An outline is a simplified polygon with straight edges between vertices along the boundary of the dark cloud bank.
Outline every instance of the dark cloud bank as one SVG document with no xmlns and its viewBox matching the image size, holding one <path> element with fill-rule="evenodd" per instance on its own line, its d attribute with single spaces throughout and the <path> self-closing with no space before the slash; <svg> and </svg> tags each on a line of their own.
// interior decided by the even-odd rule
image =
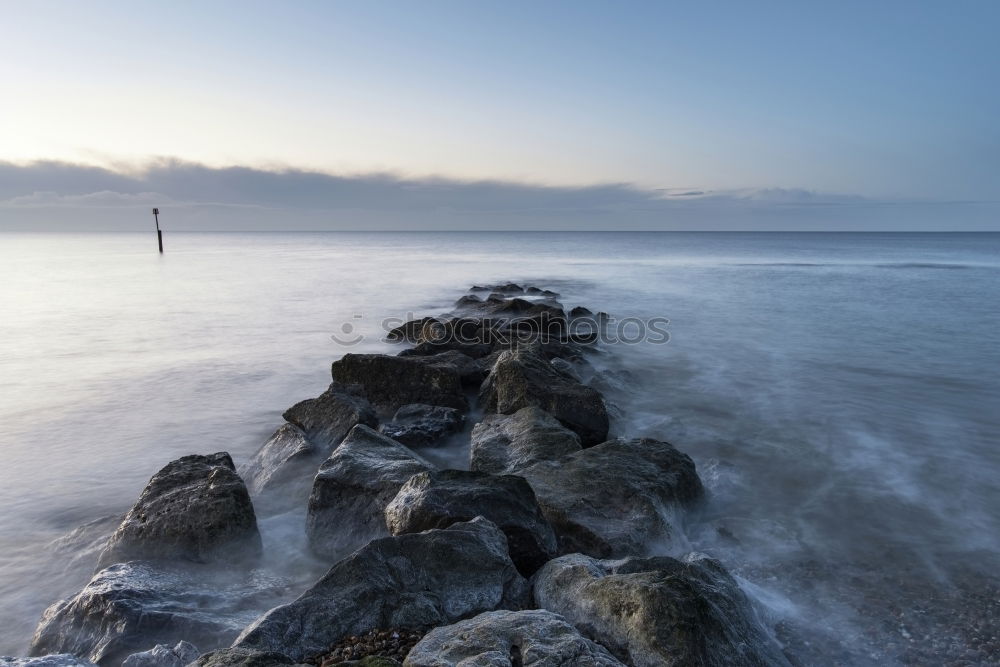
<svg viewBox="0 0 1000 667">
<path fill-rule="evenodd" d="M 990 231 L 1000 229 L 1000 206 L 995 202 L 893 202 L 784 189 L 723 191 L 680 189 L 645 190 L 623 184 L 576 187 L 555 187 L 495 181 L 462 181 L 434 178 L 410 179 L 384 174 L 341 176 L 298 170 L 273 171 L 241 167 L 217 168 L 175 161 L 158 161 L 133 174 L 108 169 L 54 162 L 19 165 L 0 162 L 0 230 L 146 231 L 151 206 L 159 206 L 164 227 L 174 230 L 653 230 L 953 230 Z"/>
</svg>

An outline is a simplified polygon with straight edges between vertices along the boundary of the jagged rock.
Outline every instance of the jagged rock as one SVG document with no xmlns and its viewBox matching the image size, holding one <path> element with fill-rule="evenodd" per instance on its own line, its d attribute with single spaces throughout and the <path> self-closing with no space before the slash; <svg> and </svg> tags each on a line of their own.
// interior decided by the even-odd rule
<svg viewBox="0 0 1000 667">
<path fill-rule="evenodd" d="M 425 447 L 440 444 L 448 436 L 461 430 L 465 422 L 464 414 L 453 408 L 420 404 L 411 404 L 400 408 L 395 414 L 391 422 L 382 424 L 379 431 L 383 434 L 409 447 Z"/>
<path fill-rule="evenodd" d="M 577 306 L 569 311 L 569 317 L 581 317 L 592 316 L 594 313 L 585 307 L 581 306 Z"/>
<path fill-rule="evenodd" d="M 388 536 L 383 513 L 384 509 L 405 482 L 415 474 L 431 470 L 433 466 L 417 454 L 401 444 L 363 425 L 358 425 L 348 435 L 341 444 L 320 467 L 314 481 L 309 501 L 307 530 L 311 551 L 324 558 L 339 558 L 373 539 Z"/>
<path fill-rule="evenodd" d="M 455 302 L 455 306 L 460 308 L 468 306 L 480 306 L 484 301 L 478 296 L 474 294 L 469 294 L 460 298 Z"/>
<path fill-rule="evenodd" d="M 76 657 L 70 654 L 59 654 L 36 657 L 24 658 L 17 658 L 5 656 L 0 657 L 0 667 L 96 667 L 94 663 L 88 660 L 84 660 Z"/>
<path fill-rule="evenodd" d="M 180 641 L 174 647 L 164 644 L 158 644 L 150 650 L 139 653 L 135 653 L 126 658 L 121 667 L 185 667 L 199 658 L 200 652 L 195 646 L 185 641 Z"/>
<path fill-rule="evenodd" d="M 470 522 L 454 524 L 448 528 L 375 540 L 338 563 L 318 582 L 295 601 L 271 610 L 246 629 L 233 646 L 263 651 L 275 651 L 296 660 L 319 654 L 345 636 L 361 634 L 378 627 L 417 627 L 447 624 L 480 612 L 499 608 L 518 609 L 528 604 L 527 585 L 510 560 L 505 535 L 486 519 L 478 518 Z"/>
<path fill-rule="evenodd" d="M 116 667 L 129 655 L 160 643 L 173 645 L 182 640 L 210 648 L 226 645 L 261 611 L 274 605 L 283 595 L 281 583 L 243 575 L 227 567 L 164 562 L 132 561 L 113 565 L 97 573 L 77 596 L 52 605 L 43 615 L 32 641 L 31 654 L 68 653 L 85 657 L 105 667 L 112 665 Z"/>
<path fill-rule="evenodd" d="M 510 475 L 492 475 L 480 472 L 455 470 L 416 474 L 401 487 L 398 493 L 385 509 L 386 524 L 392 534 L 412 533 L 435 528 L 443 528 L 460 521 L 468 521 L 480 515 L 500 527 L 506 536 L 511 558 L 522 574 L 529 576 L 556 554 L 557 544 L 554 532 L 539 507 L 531 488 L 523 478 Z"/>
<path fill-rule="evenodd" d="M 359 392 L 381 412 L 390 415 L 404 405 L 415 403 L 423 403 L 455 408 L 464 411 L 469 410 L 462 385 L 462 376 L 453 365 L 446 363 L 435 363 L 436 358 L 408 357 L 368 354 L 347 354 L 332 364 L 333 381 L 346 385 L 356 385 Z"/>
<path fill-rule="evenodd" d="M 307 498 L 313 477 L 320 460 L 320 448 L 311 442 L 300 428 L 290 423 L 286 423 L 279 427 L 249 462 L 240 469 L 241 476 L 245 479 L 249 492 L 258 498 L 258 510 L 261 504 L 270 505 L 271 497 L 281 497 L 282 505 L 293 506 L 297 500 Z"/>
<path fill-rule="evenodd" d="M 519 474 L 519 471 L 541 461 L 558 459 L 581 449 L 579 436 L 562 426 L 556 419 L 540 408 L 531 406 L 509 415 L 494 414 L 485 416 L 482 421 L 473 428 L 471 435 L 471 469 L 496 474 Z"/>
<path fill-rule="evenodd" d="M 109 541 L 99 560 L 99 568 L 111 563 L 137 559 L 181 559 L 199 562 L 242 560 L 260 555 L 261 543 L 253 507 L 245 485 L 236 473 L 229 453 L 186 456 L 171 462 L 154 475 Z"/>
<path fill-rule="evenodd" d="M 584 637 L 562 617 L 545 609 L 520 611 L 499 611 L 487 612 L 452 625 L 433 629 L 410 651 L 404 662 L 404 667 L 451 667 L 479 665 L 521 665 L 525 667 L 625 667 L 622 663 L 611 655 L 604 647 Z"/>
<path fill-rule="evenodd" d="M 289 408 L 283 416 L 286 421 L 300 428 L 311 442 L 321 449 L 321 456 L 325 456 L 337 446 L 351 429 L 359 423 L 374 427 L 378 424 L 375 413 L 370 403 L 363 398 L 334 383 L 319 397 L 302 401 Z"/>
<path fill-rule="evenodd" d="M 204 654 L 193 663 L 194 667 L 274 667 L 280 665 L 304 665 L 296 662 L 281 653 L 264 651 L 258 651 L 242 648 L 224 648 Z"/>
<path fill-rule="evenodd" d="M 419 342 L 421 333 L 426 324 L 436 321 L 437 318 L 431 317 L 425 317 L 417 320 L 411 320 L 388 331 L 386 338 L 388 342 L 410 342 L 414 343 Z"/>
<path fill-rule="evenodd" d="M 681 561 L 666 557 L 630 558 L 619 561 L 600 561 L 577 553 L 552 560 L 538 572 L 533 584 L 535 600 L 541 606 L 562 615 L 585 635 L 599 641 L 624 661 L 637 667 L 702 665 L 711 666 L 769 666 L 789 664 L 779 648 L 761 625 L 750 602 L 734 580 L 717 561 L 705 557 Z"/>
<path fill-rule="evenodd" d="M 540 462 L 518 471 L 530 483 L 543 510 L 558 535 L 561 553 L 579 552 L 602 558 L 644 554 L 651 545 L 660 545 L 670 540 L 672 533 L 669 516 L 674 510 L 692 504 L 702 496 L 703 488 L 692 460 L 666 442 L 644 438 L 628 440 L 614 440 L 570 454 L 558 460 Z"/>
<path fill-rule="evenodd" d="M 480 390 L 480 403 L 486 413 L 511 414 L 525 407 L 537 406 L 548 412 L 565 426 L 579 435 L 584 446 L 598 444 L 606 439 L 609 425 L 607 413 L 603 400 L 597 391 L 562 375 L 546 360 L 537 346 L 521 346 L 500 355 Z"/>
<path fill-rule="evenodd" d="M 458 375 L 463 385 L 477 387 L 482 381 L 484 374 L 482 367 L 470 356 L 464 352 L 457 350 L 446 350 L 436 352 L 430 355 L 424 356 L 420 359 L 423 363 L 454 370 Z"/>
<path fill-rule="evenodd" d="M 570 362 L 562 358 L 557 357 L 550 360 L 550 363 L 555 370 L 568 379 L 578 382 L 581 382 L 581 378 L 575 366 Z"/>
</svg>

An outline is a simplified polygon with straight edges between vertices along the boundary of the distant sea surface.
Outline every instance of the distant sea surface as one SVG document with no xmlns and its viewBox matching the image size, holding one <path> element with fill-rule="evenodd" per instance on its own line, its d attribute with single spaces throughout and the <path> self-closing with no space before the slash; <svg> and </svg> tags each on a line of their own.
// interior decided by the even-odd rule
<svg viewBox="0 0 1000 667">
<path fill-rule="evenodd" d="M 665 439 L 694 457 L 709 492 L 708 504 L 685 528 L 689 548 L 721 558 L 768 613 L 781 639 L 808 664 L 894 664 L 955 655 L 974 662 L 995 654 L 1000 527 L 1000 234 L 584 233 L 337 233 L 167 234 L 165 255 L 157 255 L 153 234 L 0 234 L 0 654 L 23 654 L 45 606 L 78 590 L 90 575 L 85 566 L 63 564 L 47 544 L 88 521 L 127 510 L 153 472 L 178 455 L 227 451 L 244 462 L 280 423 L 283 409 L 326 388 L 330 362 L 348 351 L 396 351 L 380 339 L 382 319 L 440 313 L 474 283 L 516 280 L 555 288 L 567 306 L 584 305 L 619 318 L 669 317 L 669 344 L 615 345 L 593 362 L 607 375 L 617 434 Z M 332 335 L 366 336 L 354 347 L 337 343 Z"/>
</svg>

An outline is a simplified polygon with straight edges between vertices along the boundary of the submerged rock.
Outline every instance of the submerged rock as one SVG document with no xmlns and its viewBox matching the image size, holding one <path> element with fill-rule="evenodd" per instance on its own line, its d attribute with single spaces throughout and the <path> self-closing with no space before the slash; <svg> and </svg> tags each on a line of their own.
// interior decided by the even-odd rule
<svg viewBox="0 0 1000 667">
<path fill-rule="evenodd" d="M 369 402 L 363 398 L 334 383 L 319 397 L 302 401 L 285 411 L 283 418 L 301 429 L 309 440 L 322 450 L 324 457 L 337 446 L 354 426 L 360 423 L 373 427 L 378 423 L 374 410 Z"/>
<path fill-rule="evenodd" d="M 666 543 L 673 533 L 668 516 L 675 510 L 693 503 L 703 495 L 703 488 L 692 460 L 668 443 L 646 438 L 627 440 L 614 440 L 570 454 L 558 460 L 540 462 L 519 471 L 530 483 L 543 510 L 558 535 L 561 553 L 578 552 L 602 558 L 621 557 L 646 553 L 650 545 Z"/>
<path fill-rule="evenodd" d="M 30 652 L 35 655 L 64 652 L 86 657 L 102 666 L 119 665 L 129 655 L 158 644 L 174 645 L 180 641 L 189 641 L 199 646 L 211 648 L 228 644 L 262 610 L 274 604 L 283 593 L 279 583 L 247 578 L 226 568 L 177 563 L 134 561 L 113 565 L 97 573 L 79 594 L 71 598 L 52 605 L 44 614 L 34 635 Z"/>
<path fill-rule="evenodd" d="M 468 405 L 462 385 L 462 376 L 453 363 L 431 357 L 407 357 L 372 354 L 347 354 L 331 365 L 333 381 L 347 385 L 356 385 L 360 393 L 382 413 L 391 414 L 406 404 L 421 403 L 454 408 L 464 411 L 468 411 Z"/>
<path fill-rule="evenodd" d="M 455 624 L 433 629 L 411 650 L 404 662 L 404 667 L 453 667 L 470 665 L 522 665 L 526 667 L 625 667 L 622 663 L 611 655 L 604 647 L 582 636 L 577 629 L 560 616 L 548 611 L 539 609 L 522 611 L 499 611 L 487 612 Z"/>
<path fill-rule="evenodd" d="M 579 436 L 561 425 L 556 419 L 540 408 L 529 406 L 509 415 L 495 414 L 485 416 L 482 421 L 473 428 L 471 435 L 471 469 L 494 474 L 517 474 L 521 470 L 541 461 L 558 459 L 581 449 Z"/>
<path fill-rule="evenodd" d="M 465 422 L 464 413 L 453 408 L 420 404 L 410 404 L 402 407 L 396 412 L 391 421 L 382 425 L 378 430 L 383 434 L 409 447 L 426 447 L 441 444 L 446 437 L 461 430 Z"/>
<path fill-rule="evenodd" d="M 510 560 L 505 535 L 486 519 L 478 518 L 470 522 L 454 524 L 448 528 L 375 540 L 334 565 L 326 575 L 295 601 L 271 610 L 246 629 L 233 646 L 263 651 L 274 651 L 298 660 L 321 653 L 345 637 L 364 633 L 379 627 L 421 627 L 447 624 L 480 612 L 501 608 L 521 609 L 528 601 L 527 585 Z"/>
<path fill-rule="evenodd" d="M 538 346 L 521 346 L 500 355 L 480 390 L 480 403 L 486 413 L 512 414 L 525 407 L 536 406 L 548 412 L 565 426 L 579 435 L 584 446 L 598 444 L 606 439 L 609 425 L 607 413 L 603 400 L 597 391 L 561 374 L 545 358 Z"/>
<path fill-rule="evenodd" d="M 99 568 L 111 563 L 137 559 L 179 559 L 199 562 L 234 561 L 255 557 L 261 552 L 261 541 L 257 526 L 255 513 L 246 487 L 236 472 L 229 453 L 222 453 L 186 456 L 171 462 L 154 475 L 109 541 L 99 560 Z"/>
<path fill-rule="evenodd" d="M 239 470 L 246 482 L 248 491 L 256 497 L 259 507 L 273 505 L 275 499 L 279 499 L 282 507 L 295 505 L 297 500 L 308 498 L 313 476 L 320 460 L 320 449 L 310 441 L 299 427 L 286 423 L 277 429 L 248 463 Z"/>
<path fill-rule="evenodd" d="M 327 558 L 339 558 L 376 538 L 387 536 L 383 512 L 403 484 L 415 474 L 431 470 L 433 466 L 417 454 L 401 444 L 363 425 L 357 425 L 348 435 L 341 444 L 320 467 L 314 481 L 309 501 L 307 528 L 310 547 L 315 554 Z"/>
<path fill-rule="evenodd" d="M 435 528 L 443 528 L 460 521 L 468 521 L 479 515 L 500 528 L 505 533 L 511 558 L 522 574 L 529 576 L 556 554 L 557 544 L 555 534 L 539 507 L 531 488 L 523 478 L 509 475 L 500 476 L 477 472 L 454 470 L 426 472 L 415 475 L 401 487 L 398 493 L 385 509 L 385 522 L 392 534 L 412 533 Z"/>
<path fill-rule="evenodd" d="M 757 619 L 753 607 L 736 582 L 717 561 L 706 558 L 682 561 L 667 557 L 631 558 L 620 561 L 599 561 L 578 553 L 552 560 L 538 572 L 533 584 L 535 600 L 541 606 L 562 615 L 586 635 L 601 642 L 622 660 L 637 667 L 702 665 L 711 666 L 769 666 L 790 664 Z"/>
<path fill-rule="evenodd" d="M 123 662 L 121 667 L 185 667 L 196 660 L 201 654 L 195 646 L 185 641 L 180 641 L 174 647 L 164 644 L 159 644 L 147 651 L 132 654 Z"/>
<path fill-rule="evenodd" d="M 58 654 L 37 657 L 23 658 L 17 658 L 5 656 L 0 656 L 0 667 L 96 667 L 94 663 L 88 660 L 81 659 L 69 654 Z"/>
</svg>

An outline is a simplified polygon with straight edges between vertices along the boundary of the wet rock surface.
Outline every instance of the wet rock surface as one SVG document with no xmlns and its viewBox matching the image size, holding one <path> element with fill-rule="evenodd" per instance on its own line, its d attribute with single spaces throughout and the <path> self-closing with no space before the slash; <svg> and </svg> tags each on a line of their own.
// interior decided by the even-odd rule
<svg viewBox="0 0 1000 667">
<path fill-rule="evenodd" d="M 442 444 L 447 437 L 461 430 L 465 422 L 464 413 L 453 408 L 420 404 L 412 404 L 401 407 L 394 415 L 391 421 L 383 424 L 379 429 L 381 433 L 409 447 L 427 447 Z"/>
<path fill-rule="evenodd" d="M 523 575 L 529 576 L 556 554 L 557 544 L 555 534 L 543 514 L 528 483 L 521 477 L 454 470 L 426 472 L 415 475 L 406 482 L 385 509 L 386 524 L 392 534 L 413 533 L 435 528 L 443 528 L 460 521 L 468 521 L 480 516 L 489 520 L 502 530 L 506 537 L 510 557 Z"/>
<path fill-rule="evenodd" d="M 325 456 L 339 444 L 356 424 L 364 424 L 375 428 L 378 423 L 374 409 L 366 399 L 354 393 L 355 387 L 343 387 L 334 383 L 319 397 L 302 401 L 289 408 L 283 415 L 286 421 L 300 428 L 309 440 L 317 446 Z"/>
<path fill-rule="evenodd" d="M 415 474 L 431 470 L 433 466 L 409 448 L 363 425 L 357 425 L 321 466 L 314 480 L 307 514 L 307 531 L 310 548 L 319 556 L 330 559 L 339 558 L 377 538 L 388 535 L 383 513 L 386 505 L 393 499 L 401 486 Z"/>
<path fill-rule="evenodd" d="M 229 453 L 185 456 L 170 463 L 154 475 L 109 541 L 100 558 L 100 566 L 135 559 L 178 559 L 199 562 L 247 560 L 260 554 L 261 544 L 254 510 L 247 488 L 237 473 Z"/>
<path fill-rule="evenodd" d="M 132 654 L 122 663 L 122 667 L 185 667 L 196 660 L 200 654 L 199 650 L 193 645 L 182 640 L 172 647 L 165 644 L 159 644 L 147 651 Z"/>
<path fill-rule="evenodd" d="M 540 408 L 529 406 L 509 415 L 495 414 L 487 415 L 472 429 L 471 442 L 470 466 L 474 470 L 496 474 L 514 474 L 538 462 L 558 459 L 581 449 L 580 438 L 573 432 L 561 425 L 556 419 Z"/>
<path fill-rule="evenodd" d="M 597 391 L 564 375 L 553 368 L 536 344 L 504 352 L 500 355 L 480 389 L 480 405 L 486 413 L 512 414 L 523 408 L 534 406 L 545 410 L 565 426 L 579 435 L 583 446 L 595 445 L 607 439 L 609 423 L 603 399 Z"/>
<path fill-rule="evenodd" d="M 681 561 L 666 557 L 630 558 L 619 561 L 600 561 L 577 553 L 553 560 L 540 570 L 533 584 L 535 600 L 541 606 L 562 615 L 585 635 L 599 641 L 623 661 L 638 667 L 704 665 L 772 666 L 789 664 L 778 646 L 761 625 L 749 600 L 735 581 L 716 560 L 703 558 Z"/>
<path fill-rule="evenodd" d="M 81 659 L 69 654 L 58 654 L 45 656 L 28 658 L 17 658 L 5 656 L 0 657 L 0 667 L 95 667 L 94 663 L 90 661 Z"/>
<path fill-rule="evenodd" d="M 526 581 L 519 575 L 508 554 L 505 535 L 491 522 L 478 518 L 474 521 L 455 524 L 447 528 L 375 540 L 338 563 L 311 588 L 293 602 L 273 609 L 249 626 L 235 643 L 237 647 L 277 652 L 298 660 L 319 654 L 345 637 L 362 634 L 379 627 L 423 627 L 447 624 L 479 612 L 502 608 L 522 608 L 528 604 L 529 595 Z"/>
<path fill-rule="evenodd" d="M 436 628 L 426 635 L 411 651 L 404 662 L 405 667 L 439 667 L 461 665 L 522 665 L 526 667 L 624 667 L 622 663 L 611 655 L 604 647 L 584 637 L 569 623 L 559 615 L 543 610 L 488 612 L 452 625 Z"/>
<path fill-rule="evenodd" d="M 240 469 L 240 474 L 246 481 L 248 491 L 260 502 L 262 496 L 266 498 L 283 496 L 281 505 L 294 506 L 295 502 L 308 497 L 312 477 L 321 460 L 320 449 L 311 442 L 300 428 L 290 423 L 286 423 L 277 429 L 248 463 Z"/>
<path fill-rule="evenodd" d="M 183 640 L 204 648 L 224 645 L 232 641 L 257 614 L 278 599 L 280 586 L 275 582 L 251 579 L 225 568 L 176 563 L 133 561 L 113 565 L 97 573 L 82 591 L 70 599 L 56 603 L 45 612 L 32 641 L 31 654 L 68 653 L 85 657 L 105 667 L 111 665 L 117 666 L 131 654 L 144 651 L 157 644 L 175 645 Z"/>
<path fill-rule="evenodd" d="M 455 408 L 465 412 L 469 409 L 463 388 L 461 374 L 452 363 L 442 362 L 431 357 L 407 357 L 367 354 L 347 354 L 331 365 L 333 380 L 339 384 L 356 386 L 359 394 L 366 398 L 381 414 L 390 415 L 405 405 L 419 403 Z"/>
<path fill-rule="evenodd" d="M 558 460 L 537 463 L 519 471 L 531 485 L 542 508 L 557 534 L 561 553 L 578 552 L 602 558 L 647 554 L 650 547 L 667 547 L 675 532 L 670 523 L 671 516 L 700 499 L 704 490 L 692 460 L 664 441 L 642 438 L 629 440 L 617 439 L 570 454 Z"/>
<path fill-rule="evenodd" d="M 299 664 L 281 653 L 264 651 L 258 651 L 238 647 L 236 648 L 225 648 L 207 653 L 198 658 L 197 662 L 191 663 L 196 667 L 276 667 L 282 665 L 295 665 Z"/>
</svg>

